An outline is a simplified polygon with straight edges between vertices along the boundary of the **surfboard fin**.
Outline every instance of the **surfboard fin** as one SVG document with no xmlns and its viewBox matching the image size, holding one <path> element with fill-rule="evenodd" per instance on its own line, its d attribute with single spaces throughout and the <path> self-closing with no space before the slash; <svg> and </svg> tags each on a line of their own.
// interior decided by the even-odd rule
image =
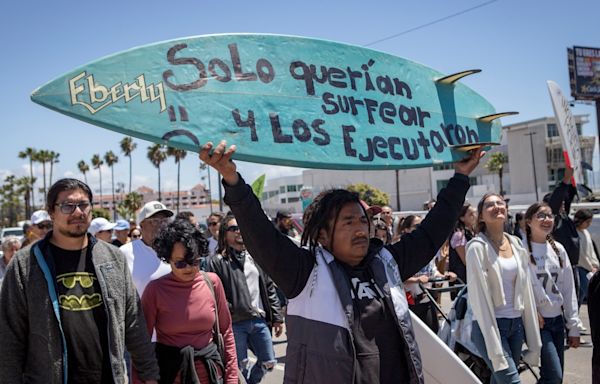
<svg viewBox="0 0 600 384">
<path fill-rule="evenodd" d="M 519 114 L 519 112 L 513 111 L 509 112 L 505 112 L 492 114 L 480 117 L 477 120 L 487 123 L 491 122 L 496 119 L 508 116 L 515 115 Z"/>
<path fill-rule="evenodd" d="M 473 70 L 468 70 L 452 74 L 435 80 L 436 83 L 445 84 L 452 84 L 464 77 L 477 73 L 481 72 L 481 70 L 479 69 L 471 69 Z"/>
</svg>

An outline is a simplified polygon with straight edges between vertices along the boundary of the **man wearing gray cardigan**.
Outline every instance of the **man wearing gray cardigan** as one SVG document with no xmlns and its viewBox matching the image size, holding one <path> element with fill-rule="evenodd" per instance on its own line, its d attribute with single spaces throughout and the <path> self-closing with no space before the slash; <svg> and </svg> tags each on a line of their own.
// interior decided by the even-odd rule
<svg viewBox="0 0 600 384">
<path fill-rule="evenodd" d="M 87 185 L 77 179 L 60 179 L 49 189 L 46 205 L 54 224 L 53 230 L 42 240 L 18 252 L 8 267 L 0 293 L 0 383 L 126 383 L 126 371 L 123 359 L 125 346 L 130 353 L 140 379 L 148 383 L 155 383 L 158 378 L 158 368 L 137 294 L 123 254 L 114 246 L 96 240 L 86 233 L 91 220 L 92 192 Z"/>
</svg>

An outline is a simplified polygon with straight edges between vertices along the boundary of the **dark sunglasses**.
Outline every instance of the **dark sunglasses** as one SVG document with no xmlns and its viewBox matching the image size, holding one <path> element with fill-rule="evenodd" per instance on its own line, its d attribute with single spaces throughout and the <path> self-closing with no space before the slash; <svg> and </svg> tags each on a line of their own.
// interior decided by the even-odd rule
<svg viewBox="0 0 600 384">
<path fill-rule="evenodd" d="M 213 221 L 215 222 L 210 222 L 209 221 L 208 226 L 215 226 L 219 224 L 219 222 L 217 221 Z"/>
<path fill-rule="evenodd" d="M 88 201 L 81 201 L 77 203 L 68 202 L 64 202 L 59 204 L 54 204 L 59 207 L 61 212 L 68 215 L 72 214 L 78 207 L 82 213 L 88 213 L 91 209 L 91 203 Z"/>
<path fill-rule="evenodd" d="M 178 269 L 183 269 L 189 266 L 195 267 L 199 266 L 200 262 L 200 259 L 194 259 L 190 264 L 187 260 L 182 260 L 175 262 L 174 261 L 174 266 Z"/>
<path fill-rule="evenodd" d="M 132 235 L 131 237 L 132 239 L 136 239 L 141 238 L 141 235 Z"/>
<path fill-rule="evenodd" d="M 36 225 L 39 229 L 44 230 L 52 229 L 53 226 L 52 223 L 41 223 Z"/>
<path fill-rule="evenodd" d="M 240 227 L 236 225 L 233 225 L 226 228 L 227 233 L 228 232 L 236 232 L 240 230 Z"/>
</svg>

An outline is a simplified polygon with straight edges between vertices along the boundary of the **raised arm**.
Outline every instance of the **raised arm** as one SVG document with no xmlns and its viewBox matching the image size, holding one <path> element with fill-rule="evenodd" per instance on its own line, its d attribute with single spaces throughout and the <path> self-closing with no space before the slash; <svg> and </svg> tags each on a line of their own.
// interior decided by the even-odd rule
<svg viewBox="0 0 600 384">
<path fill-rule="evenodd" d="M 399 266 L 402 279 L 405 280 L 411 277 L 431 260 L 452 232 L 455 226 L 469 186 L 468 176 L 477 166 L 484 153 L 480 147 L 465 159 L 455 164 L 456 173 L 450 180 L 446 188 L 442 189 L 437 197 L 437 202 L 419 226 L 412 232 L 406 235 L 398 242 L 389 247 Z"/>
<path fill-rule="evenodd" d="M 230 159 L 235 151 L 235 146 L 225 147 L 227 142 L 223 141 L 213 149 L 213 143 L 208 143 L 203 146 L 200 155 L 200 159 L 221 173 L 225 190 L 225 201 L 234 214 L 240 228 L 245 245 L 252 256 L 265 271 L 282 290 L 289 299 L 298 295 L 304 287 L 313 268 L 315 260 L 308 250 L 296 246 L 292 240 L 277 230 L 265 214 L 258 200 L 252 191 L 237 172 L 235 163 Z"/>
</svg>

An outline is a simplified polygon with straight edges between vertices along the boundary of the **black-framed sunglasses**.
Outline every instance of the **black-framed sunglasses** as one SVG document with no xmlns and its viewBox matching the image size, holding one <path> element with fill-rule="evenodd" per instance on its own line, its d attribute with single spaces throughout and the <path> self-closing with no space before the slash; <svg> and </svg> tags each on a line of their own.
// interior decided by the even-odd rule
<svg viewBox="0 0 600 384">
<path fill-rule="evenodd" d="M 41 229 L 42 230 L 48 230 L 52 229 L 53 226 L 51 222 L 49 223 L 44 223 L 36 224 L 37 228 Z"/>
<path fill-rule="evenodd" d="M 219 222 L 217 221 L 211 221 L 213 222 L 208 222 L 208 226 L 215 226 L 219 224 Z"/>
<path fill-rule="evenodd" d="M 236 225 L 233 225 L 226 228 L 227 233 L 228 232 L 236 232 L 240 230 L 240 227 Z"/>
<path fill-rule="evenodd" d="M 91 209 L 91 202 L 87 201 L 81 201 L 76 203 L 70 202 L 57 203 L 55 206 L 58 206 L 63 214 L 72 214 L 78 207 L 82 213 L 88 213 Z"/>
<path fill-rule="evenodd" d="M 194 259 L 190 264 L 187 260 L 182 260 L 175 262 L 174 261 L 174 266 L 178 269 L 183 269 L 189 266 L 195 267 L 199 266 L 200 262 L 200 259 Z"/>
</svg>

